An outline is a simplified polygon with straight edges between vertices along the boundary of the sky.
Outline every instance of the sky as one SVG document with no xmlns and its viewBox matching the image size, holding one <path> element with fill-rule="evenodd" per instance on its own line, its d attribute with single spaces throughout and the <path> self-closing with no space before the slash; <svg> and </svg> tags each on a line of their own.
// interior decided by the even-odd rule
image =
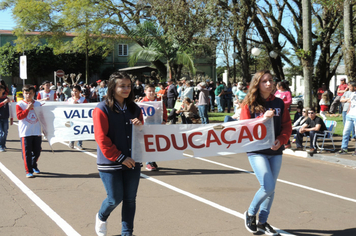
<svg viewBox="0 0 356 236">
<path fill-rule="evenodd" d="M 0 11 L 0 30 L 12 30 L 15 26 L 15 21 L 13 20 L 11 10 L 7 10 L 3 11 Z"/>
</svg>

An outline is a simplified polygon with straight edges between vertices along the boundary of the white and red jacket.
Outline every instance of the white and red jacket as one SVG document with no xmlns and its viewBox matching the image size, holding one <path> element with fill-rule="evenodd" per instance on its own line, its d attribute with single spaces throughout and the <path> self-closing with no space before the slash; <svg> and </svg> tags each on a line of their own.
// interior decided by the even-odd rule
<svg viewBox="0 0 356 236">
<path fill-rule="evenodd" d="M 28 103 L 23 100 L 22 100 L 17 103 L 16 108 L 16 112 L 17 118 L 19 121 L 18 127 L 19 133 L 19 137 L 36 136 L 41 136 L 41 126 L 38 118 L 35 113 L 34 108 L 30 110 L 27 109 L 28 105 Z M 34 107 L 39 107 L 41 106 L 40 102 L 36 101 L 33 101 Z"/>
<path fill-rule="evenodd" d="M 50 90 L 49 93 L 46 93 L 45 90 L 40 90 L 42 91 L 39 91 L 37 96 L 37 100 L 39 100 L 49 97 L 49 101 L 56 101 L 57 97 L 56 92 L 54 90 Z"/>
<path fill-rule="evenodd" d="M 80 97 L 79 99 L 72 97 L 68 99 L 67 102 L 71 104 L 75 104 L 74 102 L 76 101 L 78 103 L 88 103 L 85 97 Z"/>
</svg>

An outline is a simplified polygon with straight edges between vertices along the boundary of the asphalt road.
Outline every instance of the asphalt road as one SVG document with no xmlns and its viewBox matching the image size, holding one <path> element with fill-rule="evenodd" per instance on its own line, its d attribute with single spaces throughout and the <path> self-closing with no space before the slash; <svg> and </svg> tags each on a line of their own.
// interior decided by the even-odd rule
<svg viewBox="0 0 356 236">
<path fill-rule="evenodd" d="M 137 200 L 134 235 L 151 236 L 174 236 L 182 235 L 207 236 L 252 235 L 244 228 L 243 214 L 247 209 L 259 185 L 251 170 L 246 154 L 236 154 L 236 155 L 205 158 L 189 158 L 176 161 L 159 162 L 160 170 L 156 172 L 148 172 L 143 167 Z M 84 141 L 84 151 L 72 150 L 62 143 L 53 144 L 53 154 L 47 142 L 42 143 L 43 150 L 38 163 L 42 174 L 33 179 L 26 179 L 20 151 L 20 145 L 16 125 L 10 127 L 7 145 L 8 151 L 0 154 L 0 235 L 12 236 L 25 235 L 31 236 L 54 235 L 95 235 L 94 228 L 95 216 L 106 194 L 96 167 L 96 145 L 94 141 Z M 356 235 L 356 169 L 316 160 L 284 155 L 272 210 L 268 221 L 284 235 L 321 235 L 352 236 Z M 121 229 L 120 220 L 121 205 L 112 214 L 108 221 L 108 235 L 120 235 Z"/>
</svg>

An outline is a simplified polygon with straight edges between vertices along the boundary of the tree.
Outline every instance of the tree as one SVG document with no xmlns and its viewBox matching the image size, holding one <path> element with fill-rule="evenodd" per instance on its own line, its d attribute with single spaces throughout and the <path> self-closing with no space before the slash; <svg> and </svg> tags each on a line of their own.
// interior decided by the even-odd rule
<svg viewBox="0 0 356 236">
<path fill-rule="evenodd" d="M 302 0 L 303 16 L 303 54 L 301 57 L 302 62 L 303 66 L 303 71 L 305 92 L 304 97 L 305 102 L 304 104 L 309 107 L 312 107 L 312 96 L 311 98 L 312 92 L 311 94 L 312 83 L 313 61 L 311 55 L 312 40 L 311 29 L 311 4 L 310 0 Z"/>
<path fill-rule="evenodd" d="M 354 26 L 352 21 L 353 15 L 352 9 L 353 3 L 352 5 L 351 0 L 344 0 L 344 40 L 345 44 L 343 49 L 345 57 L 344 59 L 345 63 L 345 71 L 350 81 L 355 81 L 356 79 L 356 68 L 355 70 L 356 65 L 355 50 L 354 44 L 353 27 Z"/>
<path fill-rule="evenodd" d="M 52 75 L 54 71 L 60 68 L 67 72 L 71 72 L 78 73 L 85 70 L 85 53 L 64 53 L 55 55 L 52 48 L 47 45 L 35 46 L 30 50 L 25 51 L 27 58 L 27 72 L 29 80 L 29 83 L 41 84 L 40 79 L 49 75 Z M 22 52 L 16 52 L 16 46 L 12 46 L 8 43 L 1 47 L 0 48 L 0 74 L 7 76 L 19 76 L 19 58 L 22 54 Z M 101 55 L 91 55 L 89 58 L 89 66 L 91 73 L 97 73 L 100 66 L 105 62 Z"/>
<path fill-rule="evenodd" d="M 189 52 L 183 50 L 181 46 L 173 43 L 167 39 L 166 35 L 164 35 L 162 31 L 156 25 L 151 22 L 146 21 L 141 25 L 138 26 L 136 31 L 132 31 L 134 35 L 131 35 L 132 38 L 139 37 L 144 41 L 146 46 L 139 46 L 135 48 L 134 53 L 130 57 L 129 63 L 132 67 L 140 58 L 147 61 L 156 61 L 162 58 L 164 58 L 171 72 L 174 79 L 180 79 L 181 73 L 183 66 L 186 66 L 193 75 L 195 74 L 195 68 L 192 55 L 189 54 Z"/>
</svg>

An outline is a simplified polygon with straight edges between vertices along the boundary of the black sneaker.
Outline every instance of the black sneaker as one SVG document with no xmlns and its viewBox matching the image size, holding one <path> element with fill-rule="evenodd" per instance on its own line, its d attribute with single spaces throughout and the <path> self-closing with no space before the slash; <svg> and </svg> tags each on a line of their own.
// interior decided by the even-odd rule
<svg viewBox="0 0 356 236">
<path fill-rule="evenodd" d="M 279 233 L 277 233 L 267 222 L 263 224 L 258 224 L 257 227 L 258 231 L 264 232 L 264 234 L 269 235 L 279 235 Z"/>
<path fill-rule="evenodd" d="M 346 149 L 341 149 L 338 153 L 338 154 L 343 155 L 347 154 L 348 152 L 348 150 Z"/>
<path fill-rule="evenodd" d="M 256 216 L 249 216 L 248 212 L 247 211 L 244 213 L 245 219 L 245 226 L 248 231 L 252 233 L 256 233 L 257 231 L 256 220 Z"/>
</svg>

